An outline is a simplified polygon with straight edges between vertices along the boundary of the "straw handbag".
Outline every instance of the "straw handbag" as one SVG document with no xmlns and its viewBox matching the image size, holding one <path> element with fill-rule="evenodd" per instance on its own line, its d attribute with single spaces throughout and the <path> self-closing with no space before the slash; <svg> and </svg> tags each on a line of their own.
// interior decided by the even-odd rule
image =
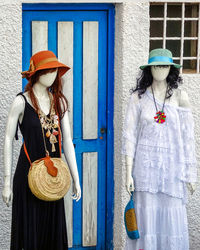
<svg viewBox="0 0 200 250">
<path fill-rule="evenodd" d="M 53 201 L 58 200 L 65 196 L 69 189 L 71 184 L 71 177 L 69 169 L 67 163 L 62 160 L 61 155 L 61 132 L 59 128 L 59 135 L 58 133 L 59 141 L 60 157 L 55 158 L 51 158 L 48 151 L 46 147 L 46 143 L 45 141 L 43 127 L 42 129 L 43 137 L 46 154 L 47 155 L 43 158 L 33 161 L 32 163 L 29 156 L 24 141 L 24 150 L 28 159 L 30 163 L 30 166 L 28 174 L 28 181 L 29 187 L 32 193 L 38 198 L 45 201 Z"/>
</svg>

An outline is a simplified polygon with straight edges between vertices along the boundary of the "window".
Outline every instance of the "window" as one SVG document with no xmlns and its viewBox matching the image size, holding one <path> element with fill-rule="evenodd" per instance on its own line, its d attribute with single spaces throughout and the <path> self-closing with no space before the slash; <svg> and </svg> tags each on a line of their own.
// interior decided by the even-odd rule
<svg viewBox="0 0 200 250">
<path fill-rule="evenodd" d="M 164 48 L 169 49 L 172 53 L 174 62 L 184 66 L 180 69 L 181 73 L 200 73 L 200 3 L 197 4 L 193 3 L 152 3 L 150 6 L 150 50 L 157 48 Z"/>
</svg>

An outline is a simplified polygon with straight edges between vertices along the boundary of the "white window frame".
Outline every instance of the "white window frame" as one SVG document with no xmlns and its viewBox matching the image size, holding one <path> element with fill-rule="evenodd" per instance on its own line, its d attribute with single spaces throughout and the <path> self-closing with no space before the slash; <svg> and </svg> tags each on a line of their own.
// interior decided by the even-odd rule
<svg viewBox="0 0 200 250">
<path fill-rule="evenodd" d="M 171 2 L 163 2 L 161 1 L 157 2 L 156 0 L 156 4 L 164 4 L 164 17 L 150 17 L 150 21 L 163 21 L 163 37 L 150 37 L 150 41 L 153 40 L 162 40 L 163 42 L 163 48 L 166 48 L 166 40 L 181 40 L 180 53 L 180 57 L 173 57 L 174 60 L 180 60 L 180 64 L 183 65 L 183 60 L 194 60 L 194 58 L 197 62 L 197 65 L 196 74 L 200 73 L 199 67 L 200 55 L 200 3 L 198 3 L 199 12 L 199 16 L 197 17 L 185 17 L 185 2 L 172 2 L 175 4 L 180 5 L 181 3 L 182 9 L 182 16 L 178 18 L 171 17 L 167 17 L 167 5 L 173 3 Z M 166 31 L 167 21 L 170 20 L 176 20 L 181 21 L 181 37 L 166 37 Z M 184 41 L 186 40 L 197 40 L 197 56 L 193 57 L 183 57 Z M 184 37 L 184 27 L 185 21 L 196 21 L 194 20 L 198 21 L 198 36 L 196 37 Z M 180 73 L 184 73 L 183 71 L 183 67 L 180 68 Z M 153 6 L 153 1 L 149 3 Z M 196 4 L 195 1 L 194 4 Z"/>
</svg>

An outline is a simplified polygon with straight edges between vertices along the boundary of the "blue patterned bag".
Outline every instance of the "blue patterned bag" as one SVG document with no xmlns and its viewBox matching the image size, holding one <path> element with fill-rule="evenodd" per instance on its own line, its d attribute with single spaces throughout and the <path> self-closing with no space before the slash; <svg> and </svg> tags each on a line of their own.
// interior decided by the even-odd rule
<svg viewBox="0 0 200 250">
<path fill-rule="evenodd" d="M 130 239 L 138 239 L 140 237 L 137 225 L 136 217 L 135 213 L 133 197 L 133 192 L 132 190 L 130 200 L 127 204 L 125 208 L 124 215 L 124 219 L 126 231 Z"/>
</svg>

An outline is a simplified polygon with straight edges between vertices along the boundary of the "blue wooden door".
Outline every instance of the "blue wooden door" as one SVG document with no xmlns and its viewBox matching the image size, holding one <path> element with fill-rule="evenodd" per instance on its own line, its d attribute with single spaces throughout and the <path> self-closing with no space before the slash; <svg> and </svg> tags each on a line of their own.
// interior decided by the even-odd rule
<svg viewBox="0 0 200 250">
<path fill-rule="evenodd" d="M 114 34 L 113 13 L 114 9 L 112 5 L 84 5 L 80 4 L 76 5 L 58 4 L 23 4 L 23 55 L 22 70 L 28 69 L 30 56 L 38 51 L 48 49 L 53 51 L 60 61 L 70 66 L 71 70 L 63 77 L 63 91 L 69 102 L 71 132 L 75 149 L 78 168 L 82 192 L 82 199 L 77 203 L 70 198 L 70 192 L 65 198 L 65 204 L 69 246 L 78 249 L 112 249 L 113 195 L 113 131 L 113 40 Z M 23 78 L 23 88 L 27 82 Z"/>
</svg>

